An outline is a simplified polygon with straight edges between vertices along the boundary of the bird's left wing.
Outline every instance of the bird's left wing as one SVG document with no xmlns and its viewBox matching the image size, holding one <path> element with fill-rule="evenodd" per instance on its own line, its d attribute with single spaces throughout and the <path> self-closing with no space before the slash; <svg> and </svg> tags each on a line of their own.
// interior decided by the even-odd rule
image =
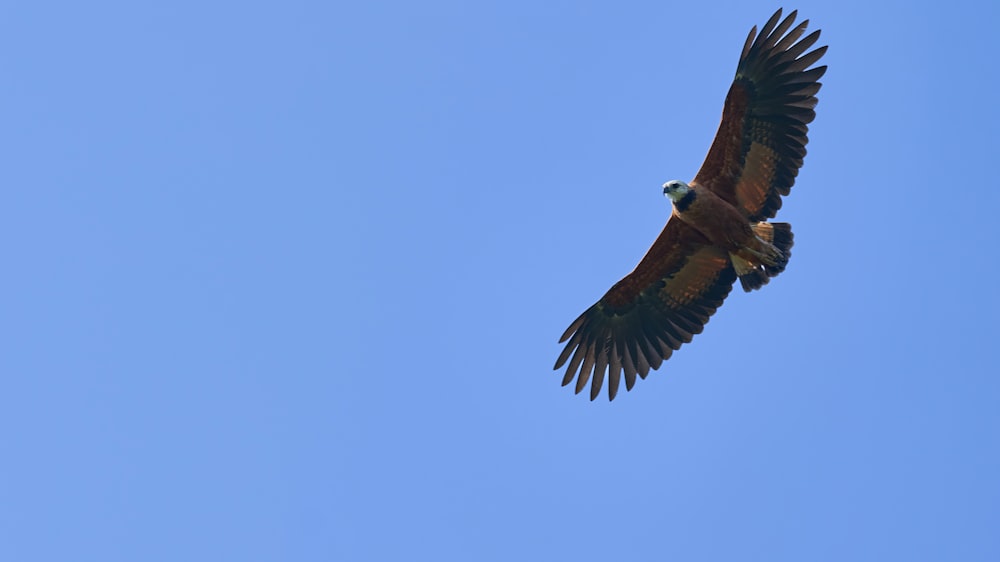
<svg viewBox="0 0 1000 562">
<path fill-rule="evenodd" d="M 590 397 L 592 401 L 599 393 L 607 372 L 610 400 L 615 398 L 623 373 L 627 390 L 631 390 L 638 376 L 645 378 L 651 369 L 657 369 L 675 350 L 698 334 L 731 290 L 736 275 L 725 251 L 713 245 L 700 233 L 673 216 L 653 245 L 633 271 L 617 283 L 598 301 L 572 323 L 559 341 L 569 341 L 555 364 L 555 370 L 569 362 L 563 382 L 566 386 L 576 377 L 576 393 L 580 392 L 592 378 Z"/>
<path fill-rule="evenodd" d="M 820 38 L 818 30 L 799 40 L 808 25 L 808 19 L 792 28 L 796 15 L 794 11 L 779 23 L 781 12 L 780 8 L 766 23 L 758 35 L 755 26 L 749 34 L 740 58 L 735 78 L 727 95 L 719 129 L 704 163 L 693 181 L 708 188 L 744 212 L 750 221 L 761 221 L 773 217 L 781 206 L 781 197 L 789 193 L 806 153 L 808 125 L 815 117 L 816 95 L 822 86 L 819 80 L 826 71 L 826 66 L 811 68 L 827 50 L 825 46 L 806 52 Z"/>
</svg>

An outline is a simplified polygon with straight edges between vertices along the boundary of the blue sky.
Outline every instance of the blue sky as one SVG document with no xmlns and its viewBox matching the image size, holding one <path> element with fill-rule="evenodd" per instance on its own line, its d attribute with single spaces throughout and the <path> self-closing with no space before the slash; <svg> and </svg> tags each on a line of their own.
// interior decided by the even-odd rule
<svg viewBox="0 0 1000 562">
<path fill-rule="evenodd" d="M 551 368 L 565 326 L 638 262 L 670 213 L 660 184 L 693 177 L 711 141 L 746 33 L 778 6 L 756 2 L 431 2 L 11 3 L 0 18 L 3 178 L 0 436 L 0 560 L 967 560 L 1000 560 L 1000 375 L 996 359 L 998 196 L 996 3 L 804 2 L 796 6 L 831 47 L 805 165 L 778 218 L 793 223 L 797 246 L 787 271 L 756 294 L 735 291 L 696 340 L 615 403 L 573 395 Z"/>
</svg>

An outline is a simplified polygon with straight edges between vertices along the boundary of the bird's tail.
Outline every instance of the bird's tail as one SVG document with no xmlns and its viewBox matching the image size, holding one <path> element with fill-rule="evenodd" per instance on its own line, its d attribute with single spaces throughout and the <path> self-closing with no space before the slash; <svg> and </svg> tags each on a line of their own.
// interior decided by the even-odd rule
<svg viewBox="0 0 1000 562">
<path fill-rule="evenodd" d="M 771 223 L 761 222 L 755 224 L 752 228 L 759 239 L 767 243 L 763 248 L 749 248 L 736 254 L 730 254 L 736 272 L 739 278 L 744 291 L 749 292 L 758 289 L 769 282 L 770 278 L 775 277 L 785 269 L 790 255 L 790 249 L 793 244 L 793 234 L 789 223 Z"/>
</svg>

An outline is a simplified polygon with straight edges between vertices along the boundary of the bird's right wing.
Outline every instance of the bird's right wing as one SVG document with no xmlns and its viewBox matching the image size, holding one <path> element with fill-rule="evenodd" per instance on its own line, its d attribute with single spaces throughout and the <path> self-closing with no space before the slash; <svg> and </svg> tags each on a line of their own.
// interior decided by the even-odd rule
<svg viewBox="0 0 1000 562">
<path fill-rule="evenodd" d="M 557 370 L 569 361 L 562 385 L 568 385 L 575 377 L 577 394 L 592 380 L 590 396 L 592 401 L 600 393 L 606 370 L 609 382 L 609 399 L 615 399 L 623 373 L 627 390 L 631 390 L 638 376 L 644 379 L 651 369 L 657 369 L 675 350 L 698 334 L 729 293 L 737 276 L 726 252 L 713 245 L 700 233 L 676 217 L 671 217 L 660 235 L 635 269 L 611 288 L 605 295 L 572 323 L 559 341 L 569 341 L 553 367 Z"/>
</svg>

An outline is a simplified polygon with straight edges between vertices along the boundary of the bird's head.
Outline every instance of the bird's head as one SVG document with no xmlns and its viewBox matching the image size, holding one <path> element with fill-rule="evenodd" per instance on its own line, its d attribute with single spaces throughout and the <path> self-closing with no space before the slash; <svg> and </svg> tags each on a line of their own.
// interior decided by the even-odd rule
<svg viewBox="0 0 1000 562">
<path fill-rule="evenodd" d="M 663 184 L 663 192 L 666 197 L 670 198 L 672 202 L 678 202 L 691 190 L 690 186 L 684 182 L 679 180 L 672 180 Z"/>
</svg>

